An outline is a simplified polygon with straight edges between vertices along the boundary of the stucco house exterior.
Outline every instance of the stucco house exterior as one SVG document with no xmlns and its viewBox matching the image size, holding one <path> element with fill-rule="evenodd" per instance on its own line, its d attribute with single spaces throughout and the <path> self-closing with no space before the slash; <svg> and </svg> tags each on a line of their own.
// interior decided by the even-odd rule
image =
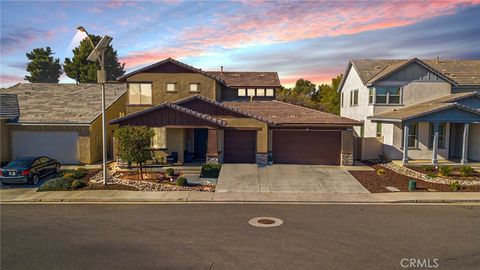
<svg viewBox="0 0 480 270">
<path fill-rule="evenodd" d="M 440 160 L 459 161 L 464 164 L 470 161 L 480 161 L 480 60 L 466 60 L 422 59 L 414 58 L 412 59 L 356 59 L 349 62 L 339 87 L 341 95 L 341 116 L 363 121 L 363 125 L 354 127 L 354 157 L 361 160 L 376 159 L 381 156 L 406 163 L 410 160 L 430 160 L 434 165 Z"/>
<path fill-rule="evenodd" d="M 281 87 L 277 72 L 247 72 L 225 71 L 205 71 L 169 58 L 127 74 L 117 79 L 127 84 L 127 95 L 126 116 L 110 121 L 111 124 L 123 126 L 129 125 L 150 126 L 155 132 L 152 148 L 158 160 L 175 157 L 178 163 L 200 162 L 219 163 L 256 163 L 260 166 L 265 166 L 270 163 L 305 164 L 351 165 L 353 161 L 352 127 L 361 124 L 354 120 L 282 102 L 275 100 L 277 88 Z"/>
<path fill-rule="evenodd" d="M 45 83 L 22 83 L 0 91 L 1 162 L 8 161 L 22 156 L 33 155 L 44 155 L 57 159 L 63 164 L 90 164 L 101 160 L 102 156 L 101 107 L 101 89 L 99 84 L 67 84 Z M 107 121 L 123 116 L 126 112 L 126 88 L 124 84 L 106 84 Z M 107 128 L 108 143 L 108 150 L 111 156 L 113 147 L 112 140 L 112 133 L 116 126 L 111 124 Z"/>
</svg>

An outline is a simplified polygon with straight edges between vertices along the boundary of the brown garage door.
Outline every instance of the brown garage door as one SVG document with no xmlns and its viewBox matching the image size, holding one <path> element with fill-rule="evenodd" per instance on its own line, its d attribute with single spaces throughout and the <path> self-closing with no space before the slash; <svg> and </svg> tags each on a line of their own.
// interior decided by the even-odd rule
<svg viewBox="0 0 480 270">
<path fill-rule="evenodd" d="M 246 130 L 230 130 L 226 129 L 224 135 L 224 163 L 255 163 L 256 143 L 256 131 Z"/>
<path fill-rule="evenodd" d="M 273 131 L 273 162 L 279 164 L 308 164 L 331 165 L 340 165 L 341 139 L 341 131 Z"/>
</svg>

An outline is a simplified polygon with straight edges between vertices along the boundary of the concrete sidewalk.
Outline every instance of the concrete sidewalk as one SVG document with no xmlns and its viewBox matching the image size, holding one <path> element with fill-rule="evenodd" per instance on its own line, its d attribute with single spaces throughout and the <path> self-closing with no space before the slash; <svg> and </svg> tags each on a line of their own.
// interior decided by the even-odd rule
<svg viewBox="0 0 480 270">
<path fill-rule="evenodd" d="M 158 192 L 125 191 L 109 190 L 67 191 L 38 192 L 34 189 L 9 189 L 0 191 L 0 203 L 30 203 L 53 202 L 98 203 L 116 202 L 117 203 L 480 203 L 480 192 L 433 192 L 429 193 L 423 192 L 410 192 L 375 193 L 371 194 L 367 193 L 278 193 L 252 192 L 226 192 L 220 193 L 214 192 L 182 191 Z"/>
</svg>

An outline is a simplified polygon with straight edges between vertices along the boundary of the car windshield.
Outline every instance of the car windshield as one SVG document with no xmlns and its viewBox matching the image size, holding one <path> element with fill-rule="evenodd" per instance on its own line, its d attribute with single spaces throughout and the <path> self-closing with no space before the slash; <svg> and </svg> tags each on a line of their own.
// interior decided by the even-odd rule
<svg viewBox="0 0 480 270">
<path fill-rule="evenodd" d="M 2 167 L 6 169 L 11 168 L 25 168 L 29 166 L 32 160 L 22 159 L 18 160 L 14 160 L 10 162 L 4 167 Z"/>
</svg>

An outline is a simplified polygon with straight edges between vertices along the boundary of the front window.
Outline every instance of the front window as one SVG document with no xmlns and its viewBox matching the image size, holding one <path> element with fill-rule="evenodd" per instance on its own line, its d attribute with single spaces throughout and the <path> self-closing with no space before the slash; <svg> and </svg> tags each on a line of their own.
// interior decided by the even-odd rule
<svg viewBox="0 0 480 270">
<path fill-rule="evenodd" d="M 437 147 L 440 148 L 445 148 L 445 142 L 446 124 L 444 123 L 439 123 L 438 126 L 438 142 Z M 430 122 L 429 135 L 430 133 L 428 146 L 430 149 L 433 148 L 434 132 L 434 124 Z"/>
<path fill-rule="evenodd" d="M 351 106 L 355 106 L 358 105 L 358 90 L 355 90 L 350 92 L 350 104 Z"/>
<path fill-rule="evenodd" d="M 250 96 L 255 96 L 255 89 L 248 89 L 247 91 L 247 95 Z"/>
<path fill-rule="evenodd" d="M 376 137 L 381 137 L 382 135 L 382 123 L 377 123 L 376 126 Z"/>
<path fill-rule="evenodd" d="M 152 128 L 154 135 L 151 141 L 151 147 L 155 149 L 163 149 L 167 148 L 166 145 L 166 128 L 162 127 L 161 128 L 157 127 Z"/>
<path fill-rule="evenodd" d="M 257 89 L 257 93 L 256 91 L 257 96 L 265 96 L 265 89 Z"/>
<path fill-rule="evenodd" d="M 408 146 L 409 148 L 413 148 L 417 147 L 418 125 L 417 127 L 417 124 L 410 124 L 409 127 L 408 136 L 407 141 L 408 139 Z"/>
<path fill-rule="evenodd" d="M 189 86 L 189 91 L 192 92 L 199 92 L 199 84 L 197 83 L 191 83 Z"/>
<path fill-rule="evenodd" d="M 387 86 L 384 87 L 382 86 L 378 87 L 375 87 L 375 103 L 378 104 L 400 104 L 400 87 L 396 86 L 395 87 Z M 372 99 L 373 97 L 373 88 L 372 90 Z"/>
<path fill-rule="evenodd" d="M 174 83 L 168 83 L 167 86 L 167 92 L 175 92 L 176 90 L 176 84 Z"/>
<path fill-rule="evenodd" d="M 135 104 L 139 105 L 146 104 L 152 104 L 152 87 L 150 83 L 131 83 L 128 85 L 129 95 L 129 104 Z"/>
<path fill-rule="evenodd" d="M 238 89 L 238 96 L 242 97 L 246 96 L 246 89 Z"/>
<path fill-rule="evenodd" d="M 274 90 L 272 89 L 266 89 L 266 96 L 271 97 L 275 96 L 274 95 Z"/>
</svg>

